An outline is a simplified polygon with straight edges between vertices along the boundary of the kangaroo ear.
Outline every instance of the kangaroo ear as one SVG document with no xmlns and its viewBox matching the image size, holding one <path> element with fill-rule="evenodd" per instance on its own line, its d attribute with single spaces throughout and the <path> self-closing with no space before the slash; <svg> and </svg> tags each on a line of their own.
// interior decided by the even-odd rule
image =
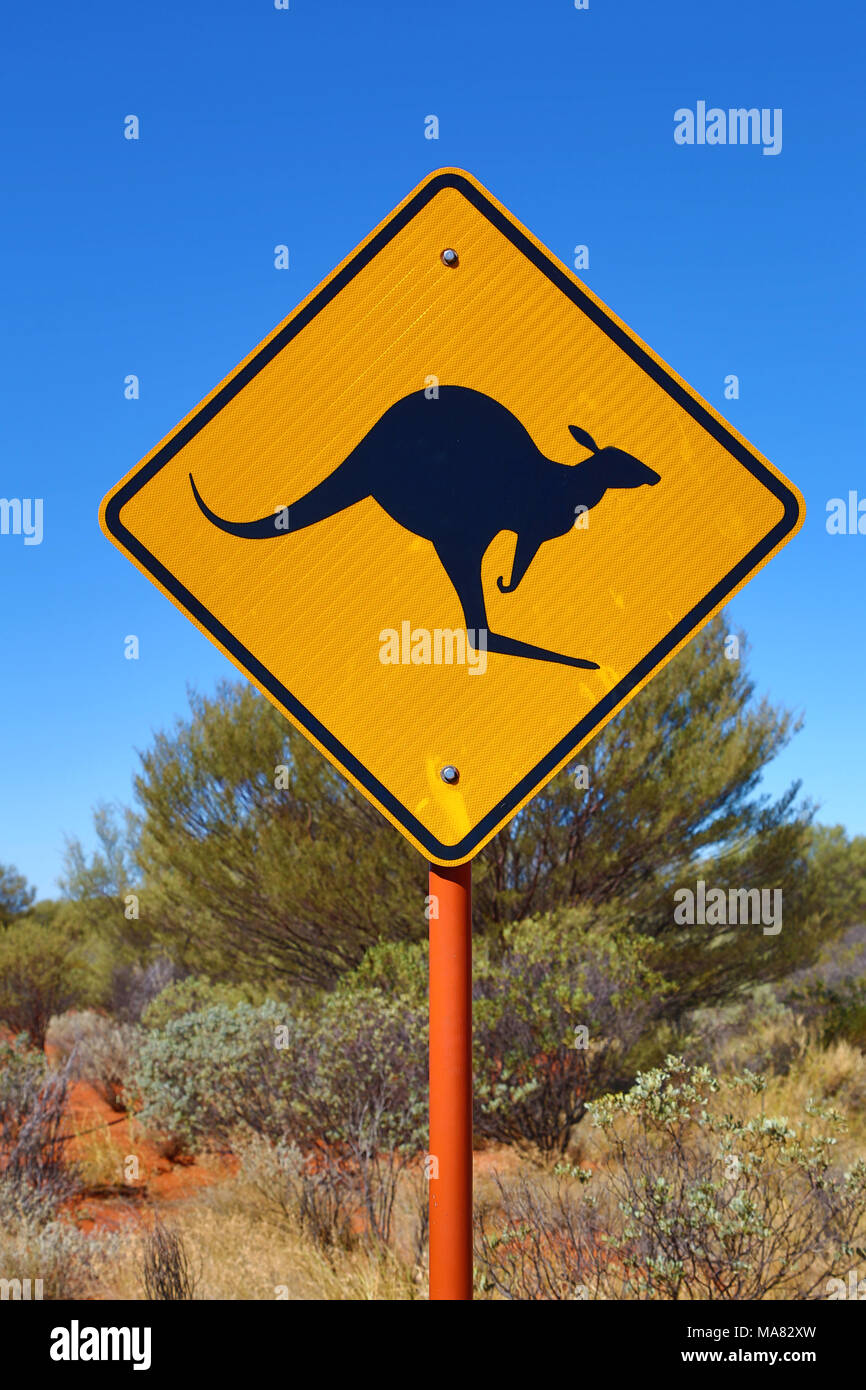
<svg viewBox="0 0 866 1390">
<path fill-rule="evenodd" d="M 573 425 L 569 425 L 569 431 L 578 443 L 594 452 L 598 452 L 598 447 L 590 434 L 578 427 Z"/>
</svg>

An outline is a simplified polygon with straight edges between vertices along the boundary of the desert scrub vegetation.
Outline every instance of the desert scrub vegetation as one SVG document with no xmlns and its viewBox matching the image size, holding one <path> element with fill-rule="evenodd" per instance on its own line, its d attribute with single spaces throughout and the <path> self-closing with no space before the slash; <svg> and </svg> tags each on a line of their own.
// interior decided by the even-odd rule
<svg viewBox="0 0 866 1390">
<path fill-rule="evenodd" d="M 60 1018 L 52 1019 L 46 1034 L 46 1045 L 63 1062 L 68 1064 L 69 1075 L 91 1084 L 104 1101 L 119 1113 L 125 1110 L 125 1087 L 141 1032 L 136 1025 L 115 1020 L 93 1011 L 69 1011 Z"/>
<path fill-rule="evenodd" d="M 225 1143 L 236 1128 L 245 1127 L 255 1132 L 280 1132 L 285 1123 L 288 1096 L 276 1049 L 277 1030 L 286 1024 L 286 1009 L 273 1001 L 256 1007 L 242 1002 L 236 1006 L 221 1004 L 168 1019 L 164 1027 L 147 1031 L 136 1054 L 128 1081 L 142 1125 L 174 1136 L 195 1151 L 210 1142 Z"/>
<path fill-rule="evenodd" d="M 184 1238 L 175 1228 L 166 1226 L 158 1213 L 144 1240 L 143 1257 L 143 1281 L 145 1296 L 149 1301 L 188 1301 L 193 1300 L 197 1279 L 192 1267 Z"/>
<path fill-rule="evenodd" d="M 112 1256 L 112 1240 L 86 1238 L 61 1216 L 62 1205 L 79 1190 L 78 1172 L 65 1161 L 63 1150 L 65 1106 L 69 1077 L 68 1066 L 50 1071 L 43 1055 L 28 1047 L 25 1035 L 0 1044 L 0 1278 L 41 1280 L 44 1299 L 80 1298 L 94 1287 L 104 1262 Z"/>
<path fill-rule="evenodd" d="M 672 1052 L 695 1064 L 704 1064 L 717 1073 L 749 1070 L 784 1075 L 793 1067 L 799 1066 L 811 1048 L 820 1046 L 820 1030 L 810 1025 L 802 1013 L 780 997 L 779 992 L 769 985 L 761 985 L 738 993 L 721 1003 L 694 1010 L 680 1019 L 676 1028 L 665 1032 L 666 1054 Z"/>
<path fill-rule="evenodd" d="M 236 998 L 177 1014 L 184 1003 L 206 1004 L 213 987 L 184 982 L 170 986 L 147 1010 L 130 1081 L 141 1122 L 190 1146 L 219 1143 L 236 1147 L 244 1133 L 260 1136 L 284 1156 L 285 1173 L 302 1225 L 324 1245 L 346 1243 L 360 1210 L 367 1235 L 387 1245 L 400 1175 L 424 1149 L 426 1138 L 426 951 L 418 943 L 385 943 L 369 952 L 357 970 L 345 974 L 336 989 L 305 1001 L 252 1003 Z M 613 924 L 577 910 L 509 926 L 502 950 L 480 944 L 475 985 L 476 1133 L 487 1141 L 516 1143 L 548 1156 L 564 1153 L 589 1101 L 630 1077 L 629 1053 L 657 1015 L 667 985 L 653 965 L 653 942 L 617 933 Z"/>
<path fill-rule="evenodd" d="M 8 1213 L 0 1225 L 0 1277 L 9 1280 L 30 1280 L 31 1297 L 37 1296 L 33 1291 L 41 1280 L 41 1297 L 46 1301 L 88 1298 L 101 1291 L 123 1253 L 123 1239 L 115 1234 L 85 1235 L 66 1219 L 55 1219 L 39 1222 L 27 1216 L 17 1218 Z"/>
<path fill-rule="evenodd" d="M 596 910 L 570 909 L 508 924 L 499 942 L 476 941 L 473 966 L 474 1133 L 480 1140 L 516 1145 L 552 1158 L 565 1152 L 589 1100 L 633 1078 L 632 1051 L 659 1018 L 669 986 L 654 965 L 656 950 L 653 940 L 623 931 L 616 917 Z M 367 953 L 358 968 L 343 977 L 335 992 L 349 996 L 376 990 L 392 1000 L 402 999 L 416 1010 L 426 1047 L 427 943 L 384 943 Z"/>
<path fill-rule="evenodd" d="M 719 1079 L 706 1067 L 693 1067 L 671 1056 L 663 1066 L 641 1074 L 629 1091 L 603 1097 L 588 1108 L 601 1140 L 597 1172 L 562 1165 L 556 1172 L 499 1181 L 497 1206 L 478 1208 L 476 1245 L 480 1285 L 507 1299 L 598 1297 L 621 1299 L 812 1299 L 825 1296 L 828 1278 L 846 1276 L 861 1256 L 866 1212 L 866 1163 L 859 1157 L 846 1166 L 837 1161 L 837 1144 L 846 1127 L 841 1113 L 809 1099 L 796 1114 L 765 1110 L 754 1102 L 767 1093 L 767 1079 L 754 1074 Z"/>
<path fill-rule="evenodd" d="M 74 1004 L 86 987 L 86 971 L 78 944 L 73 935 L 59 926 L 24 918 L 0 930 L 0 1019 L 14 1034 L 26 1033 L 32 1046 L 40 1051 L 43 1047 L 50 1019 Z"/>
<path fill-rule="evenodd" d="M 346 1247 L 323 1247 L 300 1226 L 293 1213 L 279 1210 L 262 1190 L 259 1180 L 242 1169 L 235 1177 L 162 1210 L 160 1216 L 181 1241 L 194 1281 L 190 1295 L 196 1300 L 240 1300 L 387 1301 L 416 1299 L 424 1297 L 424 1282 L 410 1262 L 388 1247 L 357 1241 Z M 148 1233 L 146 1226 L 126 1233 L 103 1268 L 100 1288 L 107 1297 L 139 1300 L 147 1297 L 144 1278 Z"/>
<path fill-rule="evenodd" d="M 590 1107 L 592 1141 L 585 1140 L 586 1165 L 538 1163 L 512 1149 L 496 1154 L 503 1171 L 490 1176 L 483 1165 L 476 1186 L 476 1296 L 498 1300 L 824 1298 L 829 1277 L 842 1278 L 863 1259 L 866 1180 L 862 1162 L 844 1156 L 844 1120 L 809 1095 L 857 1066 L 830 1050 L 809 1077 L 720 1077 L 675 1057 L 641 1075 L 629 1090 L 604 1097 Z M 167 1220 L 183 1242 L 187 1261 L 196 1274 L 192 1298 L 271 1299 L 413 1299 L 425 1296 L 423 1240 L 419 1246 L 417 1173 L 411 1167 L 402 1175 L 388 1243 L 366 1240 L 350 1220 L 344 1241 L 323 1240 L 304 1217 L 297 1152 L 250 1133 L 236 1145 L 242 1163 L 235 1177 L 173 1206 Z M 142 1298 L 146 1232 L 131 1237 L 107 1272 L 104 1287 L 116 1297 Z"/>
<path fill-rule="evenodd" d="M 233 1007 L 223 1004 L 169 1020 L 163 1029 L 149 1031 L 141 1043 L 129 1083 L 140 1107 L 139 1120 L 150 1128 L 174 1134 L 193 1147 L 216 1142 L 237 1145 L 249 1134 L 268 1140 L 282 1155 L 291 1155 L 285 1166 L 286 1180 L 298 1197 L 301 1220 L 323 1245 L 346 1241 L 352 1220 L 361 1211 L 364 1231 L 374 1240 L 387 1245 L 401 1173 L 424 1146 L 426 1134 L 426 1061 L 424 1013 L 403 999 L 390 999 L 381 991 L 361 988 L 327 994 L 315 1008 L 293 1010 L 272 1000 L 256 1007 L 242 1001 Z"/>
<path fill-rule="evenodd" d="M 575 1285 L 596 1297 L 777 1297 L 789 1285 L 808 1292 L 856 1239 L 858 1156 L 866 1152 L 863 1008 L 866 839 L 816 825 L 796 786 L 772 800 L 759 787 L 764 770 L 796 730 L 792 715 L 755 698 L 745 662 L 726 661 L 722 613 L 585 750 L 588 785 L 566 768 L 479 853 L 474 871 L 476 1135 L 508 1172 L 479 1184 L 479 1286 L 484 1297 L 564 1298 Z M 364 800 L 249 686 L 223 686 L 212 698 L 192 697 L 190 713 L 143 754 L 133 810 L 98 809 L 94 854 L 71 841 L 61 902 L 39 903 L 15 869 L 0 869 L 0 1022 L 40 1048 L 46 1029 L 59 1072 L 84 1077 L 154 1132 L 162 1155 L 229 1147 L 243 1168 L 220 1192 L 175 1202 L 170 1215 L 202 1277 L 193 1297 L 306 1297 L 412 1297 L 423 1285 L 425 1191 L 418 1177 L 426 1140 L 426 942 L 424 865 Z M 710 882 L 767 884 L 785 893 L 785 931 L 685 929 L 672 915 L 675 888 L 699 877 Z M 653 1104 L 690 1086 L 700 1095 L 687 1116 L 654 1113 Z M 117 1278 L 143 1298 L 143 1246 Z M 93 1178 L 116 1161 L 94 1141 L 85 1158 Z M 131 933 L 123 909 L 131 891 L 147 906 Z M 44 1187 L 52 1183 L 50 1141 L 44 1149 Z M 39 1180 L 20 1189 L 35 1205 Z M 847 1132 L 831 1112 L 848 1112 Z"/>
<path fill-rule="evenodd" d="M 362 1249 L 390 1256 L 418 1273 L 425 1266 L 428 1229 L 427 1192 L 421 1156 L 405 1161 L 386 1184 L 377 1173 L 368 1176 L 368 1186 L 389 1198 L 387 1231 L 371 1223 L 363 1189 L 354 1178 L 350 1165 L 325 1161 L 325 1155 L 306 1155 L 294 1144 L 275 1145 L 257 1135 L 236 1140 L 242 1180 L 254 1191 L 270 1218 L 286 1222 L 315 1247 L 333 1267 L 338 1267 L 347 1252 Z"/>
<path fill-rule="evenodd" d="M 476 966 L 473 990 L 475 1134 L 492 1141 L 530 1146 L 545 1155 L 564 1154 L 589 1101 L 628 1080 L 630 1053 L 657 1017 L 669 986 L 653 964 L 658 952 L 653 941 L 636 934 L 626 934 L 594 912 L 572 909 L 506 926 L 500 950 L 483 950 Z"/>
<path fill-rule="evenodd" d="M 862 977 L 830 984 L 822 980 L 811 981 L 792 990 L 789 1000 L 793 1008 L 798 1009 L 804 1017 L 814 1024 L 822 1043 L 826 1046 L 838 1041 L 846 1041 L 861 1049 L 866 1048 L 866 978 Z"/>
<path fill-rule="evenodd" d="M 241 1003 L 255 1005 L 264 1002 L 262 992 L 247 984 L 233 984 L 222 981 L 212 981 L 209 977 L 192 975 L 169 982 L 141 1011 L 141 1023 L 147 1028 L 157 1030 L 164 1027 L 171 1020 L 218 1005 L 224 1005 L 230 1009 Z"/>
<path fill-rule="evenodd" d="M 64 1111 L 69 1081 L 69 1067 L 51 1070 L 42 1054 L 28 1047 L 26 1036 L 20 1035 L 11 1042 L 0 1042 L 0 1212 L 38 1221 L 46 1219 L 77 1190 L 76 1176 L 63 1159 L 63 1131 Z"/>
</svg>

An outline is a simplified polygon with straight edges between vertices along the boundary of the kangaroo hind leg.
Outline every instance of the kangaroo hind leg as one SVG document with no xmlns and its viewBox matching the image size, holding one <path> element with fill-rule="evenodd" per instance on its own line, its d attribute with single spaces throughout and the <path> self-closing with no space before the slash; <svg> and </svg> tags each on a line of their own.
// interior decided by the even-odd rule
<svg viewBox="0 0 866 1390">
<path fill-rule="evenodd" d="M 459 598 L 469 639 L 476 651 L 482 643 L 480 633 L 486 631 L 486 649 L 490 652 L 568 665 L 584 669 L 598 669 L 597 663 L 562 654 L 493 632 L 489 629 L 481 576 L 481 562 L 483 551 L 475 557 L 468 552 L 440 545 L 436 547 L 440 559 Z"/>
</svg>

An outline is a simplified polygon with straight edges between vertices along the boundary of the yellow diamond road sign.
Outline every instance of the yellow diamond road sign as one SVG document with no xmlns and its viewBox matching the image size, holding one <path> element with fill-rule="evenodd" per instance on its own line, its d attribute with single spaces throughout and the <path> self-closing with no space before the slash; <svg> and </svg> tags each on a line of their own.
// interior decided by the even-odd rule
<svg viewBox="0 0 866 1390">
<path fill-rule="evenodd" d="M 446 168 L 427 177 L 363 243 L 104 499 L 100 518 L 106 534 L 430 860 L 445 866 L 470 859 L 712 616 L 800 528 L 805 512 L 800 494 L 470 175 Z"/>
</svg>

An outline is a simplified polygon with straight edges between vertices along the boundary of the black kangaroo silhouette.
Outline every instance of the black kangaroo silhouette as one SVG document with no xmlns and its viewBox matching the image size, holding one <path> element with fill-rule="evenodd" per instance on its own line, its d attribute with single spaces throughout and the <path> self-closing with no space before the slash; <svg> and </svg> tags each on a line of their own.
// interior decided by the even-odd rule
<svg viewBox="0 0 866 1390">
<path fill-rule="evenodd" d="M 284 536 L 315 524 L 371 497 L 397 524 L 432 543 L 460 601 L 471 646 L 479 648 L 478 632 L 487 631 L 487 651 L 598 670 L 598 663 L 550 651 L 489 630 L 480 571 L 489 544 L 502 530 L 518 535 L 509 583 L 497 579 L 501 593 L 515 592 L 543 542 L 566 535 L 574 526 L 578 511 L 596 506 L 609 488 L 631 488 L 659 482 L 659 475 L 635 457 L 614 447 L 600 448 L 586 431 L 569 425 L 570 433 L 592 455 L 577 465 L 561 465 L 540 453 L 526 429 L 508 409 L 483 393 L 461 386 L 443 386 L 434 400 L 418 390 L 393 404 L 330 476 L 288 507 L 288 529 L 279 526 L 279 512 L 249 522 L 234 522 L 216 515 L 203 500 L 190 473 L 190 481 L 197 505 L 210 522 L 231 535 L 254 540 Z"/>
</svg>

